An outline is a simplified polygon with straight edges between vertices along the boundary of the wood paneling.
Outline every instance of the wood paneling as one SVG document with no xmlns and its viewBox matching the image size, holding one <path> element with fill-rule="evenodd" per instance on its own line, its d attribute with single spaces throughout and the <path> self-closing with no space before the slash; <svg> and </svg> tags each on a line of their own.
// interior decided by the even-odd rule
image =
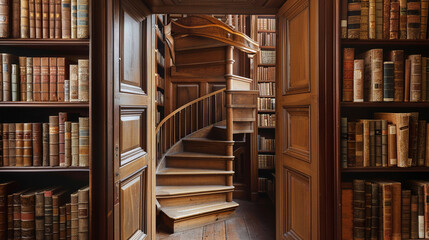
<svg viewBox="0 0 429 240">
<path fill-rule="evenodd" d="M 141 109 L 121 109 L 120 136 L 120 148 L 121 166 L 125 165 L 131 161 L 138 160 L 138 158 L 145 154 L 146 144 L 147 139 L 146 130 L 147 118 L 145 108 Z"/>
<path fill-rule="evenodd" d="M 283 110 L 284 118 L 284 136 L 286 136 L 286 140 L 283 144 L 283 153 L 290 155 L 310 163 L 310 111 L 309 107 L 305 108 L 301 107 L 288 107 Z"/>
<path fill-rule="evenodd" d="M 200 97 L 200 88 L 199 84 L 175 84 L 173 85 L 174 97 L 175 101 L 174 101 L 176 104 L 174 108 L 176 109 L 185 104 Z"/>
</svg>

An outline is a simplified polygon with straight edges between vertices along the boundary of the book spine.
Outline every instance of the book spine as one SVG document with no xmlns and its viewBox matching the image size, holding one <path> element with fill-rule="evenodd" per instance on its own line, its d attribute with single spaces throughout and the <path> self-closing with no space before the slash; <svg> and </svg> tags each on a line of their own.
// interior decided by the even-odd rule
<svg viewBox="0 0 429 240">
<path fill-rule="evenodd" d="M 360 39 L 368 39 L 369 37 L 369 0 L 361 0 L 361 5 L 360 24 Z"/>
<path fill-rule="evenodd" d="M 399 0 L 400 8 L 400 35 L 400 39 L 407 39 L 407 0 Z"/>
<path fill-rule="evenodd" d="M 0 123 L 0 167 L 3 166 L 3 124 Z"/>
<path fill-rule="evenodd" d="M 427 101 L 427 93 L 427 76 L 426 72 L 427 64 L 427 59 L 426 57 L 422 57 L 422 68 L 421 72 L 422 76 L 422 80 L 421 95 L 422 101 Z"/>
<path fill-rule="evenodd" d="M 71 239 L 71 203 L 66 203 L 66 239 L 69 240 Z"/>
<path fill-rule="evenodd" d="M 11 27 L 12 33 L 12 38 L 20 38 L 20 0 L 12 0 L 12 29 Z"/>
<path fill-rule="evenodd" d="M 348 1 L 348 17 L 347 21 L 348 25 L 348 38 L 351 39 L 359 39 L 360 35 L 360 27 L 361 5 L 361 1 Z"/>
<path fill-rule="evenodd" d="M 3 91 L 3 101 L 11 101 L 11 54 L 2 53 L 2 71 Z"/>
<path fill-rule="evenodd" d="M 78 65 L 72 65 L 71 63 L 70 68 L 70 101 L 79 101 L 79 89 L 78 72 Z"/>
<path fill-rule="evenodd" d="M 27 57 L 26 60 L 26 70 L 27 78 L 26 76 L 27 84 L 26 88 L 27 94 L 27 101 L 33 101 L 33 58 L 31 57 Z"/>
<path fill-rule="evenodd" d="M 383 233 L 383 239 L 392 239 L 392 228 L 393 224 L 392 211 L 392 184 L 387 183 L 382 185 L 382 216 L 379 217 L 382 218 L 383 226 L 382 225 Z"/>
<path fill-rule="evenodd" d="M 66 102 L 70 102 L 70 80 L 64 80 L 64 101 Z"/>
<path fill-rule="evenodd" d="M 89 165 L 89 118 L 85 117 L 80 117 L 79 120 L 79 166 L 84 167 L 88 167 Z"/>
<path fill-rule="evenodd" d="M 42 22 L 42 0 L 35 0 L 35 37 L 36 39 L 40 39 L 43 37 L 42 32 L 42 27 L 43 29 Z"/>
<path fill-rule="evenodd" d="M 353 48 L 344 48 L 343 57 L 343 100 L 344 102 L 353 100 L 353 86 L 354 72 L 353 68 L 354 60 L 354 55 L 355 49 Z"/>
<path fill-rule="evenodd" d="M 49 165 L 52 166 L 59 166 L 59 135 L 58 137 L 59 131 L 59 125 L 58 127 L 59 121 L 59 117 L 57 116 L 49 116 Z"/>
<path fill-rule="evenodd" d="M 375 0 L 376 16 L 375 22 L 376 26 L 376 39 L 383 39 L 383 0 Z"/>
<path fill-rule="evenodd" d="M 77 240 L 79 236 L 79 228 L 78 201 L 78 192 L 71 194 L 71 239 L 73 239 Z"/>
<path fill-rule="evenodd" d="M 89 61 L 80 59 L 79 61 L 78 59 L 78 91 L 79 101 L 85 101 L 85 102 L 89 101 Z"/>
<path fill-rule="evenodd" d="M 389 39 L 390 27 L 390 6 L 391 0 L 383 0 L 383 39 Z"/>
<path fill-rule="evenodd" d="M 20 89 L 21 95 L 20 93 L 21 99 L 19 100 L 24 101 L 28 100 L 27 99 L 27 93 L 26 89 L 27 85 L 27 81 L 26 76 L 27 78 L 26 71 L 26 57 L 19 57 L 20 76 Z"/>
<path fill-rule="evenodd" d="M 71 128 L 71 158 L 72 156 L 71 162 L 71 166 L 79 166 L 79 123 L 72 123 Z"/>
<path fill-rule="evenodd" d="M 411 195 L 411 220 L 410 233 L 410 237 L 414 239 L 415 239 L 419 238 L 418 223 L 418 196 L 416 195 Z"/>
<path fill-rule="evenodd" d="M 422 100 L 421 97 L 421 87 L 422 83 L 421 79 L 422 75 L 421 68 L 421 55 L 410 55 L 409 57 L 411 64 L 411 69 L 410 74 L 411 72 L 410 79 L 410 102 L 417 102 Z"/>
<path fill-rule="evenodd" d="M 66 208 L 65 206 L 61 206 L 60 208 L 59 206 L 59 240 L 65 240 L 66 238 Z"/>
<path fill-rule="evenodd" d="M 405 78 L 404 95 L 404 100 L 405 102 L 409 102 L 410 100 L 410 87 L 411 69 L 411 63 L 410 59 L 406 59 L 405 62 Z"/>
<path fill-rule="evenodd" d="M 400 9 L 400 3 L 396 1 L 392 1 L 390 5 L 390 28 L 389 39 L 399 39 L 399 27 Z"/>
<path fill-rule="evenodd" d="M 420 35 L 420 24 L 421 26 L 420 12 L 421 8 L 419 0 L 408 0 L 407 3 L 407 39 L 419 39 Z"/>
<path fill-rule="evenodd" d="M 45 240 L 52 240 L 53 222 L 53 218 L 52 220 L 53 214 L 52 195 L 52 191 L 48 190 L 47 190 L 45 191 L 44 192 L 44 207 L 45 205 L 44 214 L 44 224 Z"/>
<path fill-rule="evenodd" d="M 347 163 L 348 167 L 356 167 L 356 138 L 355 140 L 356 132 L 356 123 L 354 122 L 348 122 L 348 126 L 347 124 L 348 130 L 348 142 L 347 146 L 348 152 L 347 158 L 348 162 Z"/>
<path fill-rule="evenodd" d="M 54 34 L 56 39 L 62 38 L 61 37 L 62 35 L 61 30 L 62 28 L 61 23 L 62 19 L 61 10 L 62 12 L 61 4 L 61 0 L 55 0 L 55 21 Z"/>
<path fill-rule="evenodd" d="M 375 124 L 375 120 L 371 120 L 370 122 L 369 120 L 369 128 L 370 146 L 370 166 L 375 167 L 376 165 L 376 145 Z"/>
<path fill-rule="evenodd" d="M 49 62 L 49 58 L 42 57 L 41 60 L 41 100 L 44 101 L 49 101 L 49 91 L 50 87 L 49 84 L 50 76 L 49 71 L 50 73 Z"/>
<path fill-rule="evenodd" d="M 383 50 L 381 49 L 372 49 L 371 52 L 372 57 L 371 58 L 371 82 L 370 97 L 370 101 L 375 102 L 379 102 L 383 100 Z"/>
<path fill-rule="evenodd" d="M 396 149 L 397 142 L 396 137 L 397 139 L 396 132 L 396 125 L 392 124 L 389 124 L 388 127 L 388 156 L 389 160 L 388 167 L 397 166 L 397 147 Z"/>
<path fill-rule="evenodd" d="M 421 71 L 425 71 L 426 73 L 426 101 L 429 101 L 429 57 L 426 57 L 426 69 Z"/>
<path fill-rule="evenodd" d="M 35 196 L 35 239 L 38 240 L 44 240 L 44 192 L 37 192 Z"/>
<path fill-rule="evenodd" d="M 389 61 L 388 62 L 384 62 L 383 67 L 383 101 L 388 102 L 394 101 L 394 63 Z"/>
<path fill-rule="evenodd" d="M 401 114 L 397 116 L 396 130 L 397 138 L 397 166 L 400 167 L 407 167 L 411 166 L 411 163 L 408 157 L 410 129 L 409 120 L 409 115 L 403 114 Z"/>
<path fill-rule="evenodd" d="M 42 126 L 42 149 L 43 147 L 42 156 L 42 166 L 49 166 L 49 127 L 49 123 L 43 123 Z"/>
<path fill-rule="evenodd" d="M 72 153 L 71 146 L 71 128 L 72 124 L 70 121 L 66 121 L 65 124 L 64 142 L 65 142 L 64 146 L 65 150 L 64 149 L 65 161 L 65 166 L 71 166 Z"/>
<path fill-rule="evenodd" d="M 52 237 L 53 240 L 59 239 L 59 200 L 58 195 L 53 195 L 52 198 Z"/>
<path fill-rule="evenodd" d="M 365 181 L 365 239 L 370 239 L 371 237 L 371 227 L 372 219 L 371 221 L 372 215 L 372 183 L 369 181 Z"/>
<path fill-rule="evenodd" d="M 7 0 L 1 0 L 0 3 L 0 38 L 8 38 L 9 36 L 9 1 Z"/>
<path fill-rule="evenodd" d="M 55 6 L 56 8 L 55 0 L 49 0 L 49 38 L 51 39 L 55 38 Z"/>
<path fill-rule="evenodd" d="M 9 165 L 12 166 L 16 166 L 16 126 L 14 123 L 10 123 L 8 124 L 9 130 L 9 155 Z"/>
<path fill-rule="evenodd" d="M 20 34 L 21 38 L 29 38 L 29 1 L 27 0 L 20 0 L 20 30 L 21 28 Z"/>
<path fill-rule="evenodd" d="M 421 17 L 420 34 L 420 39 L 427 39 L 427 32 L 428 24 L 427 26 L 428 20 L 428 7 L 429 1 L 427 0 L 421 0 Z"/>
<path fill-rule="evenodd" d="M 88 240 L 89 238 L 89 191 L 89 187 L 85 187 L 87 188 L 80 189 L 78 192 L 78 224 L 79 240 Z"/>
<path fill-rule="evenodd" d="M 29 38 L 34 39 L 36 37 L 35 30 L 35 0 L 29 0 Z"/>
<path fill-rule="evenodd" d="M 58 100 L 57 95 L 57 58 L 53 57 L 52 57 L 50 58 L 49 59 L 49 100 L 52 101 L 56 101 Z"/>
<path fill-rule="evenodd" d="M 23 161 L 24 153 L 24 124 L 22 123 L 17 123 L 15 124 L 16 130 L 16 164 L 10 166 L 16 166 L 20 167 L 24 166 L 24 159 Z"/>
<path fill-rule="evenodd" d="M 3 160 L 2 165 L 5 166 L 9 166 L 9 127 L 7 123 L 3 123 L 2 125 L 3 137 L 3 148 L 2 146 L 3 152 Z"/>
<path fill-rule="evenodd" d="M 35 237 L 35 197 L 34 193 L 30 194 L 25 194 L 21 195 L 21 235 L 22 239 L 34 239 Z"/>
<path fill-rule="evenodd" d="M 419 185 L 418 196 L 418 210 L 417 208 L 418 214 L 418 237 L 420 238 L 424 238 L 425 234 L 424 229 L 424 217 L 425 219 L 424 212 L 424 200 L 423 187 L 420 187 Z"/>
<path fill-rule="evenodd" d="M 391 60 L 394 64 L 394 101 L 396 102 L 400 102 L 404 101 L 404 83 L 405 85 L 404 78 L 404 51 L 402 50 L 392 50 L 390 54 L 390 58 Z"/>
<path fill-rule="evenodd" d="M 369 122 L 368 120 L 364 120 L 362 121 L 363 125 L 363 166 L 365 167 L 369 167 L 370 165 L 370 145 L 369 126 Z"/>
<path fill-rule="evenodd" d="M 23 138 L 23 165 L 26 166 L 32 166 L 33 159 L 32 158 L 32 124 L 30 123 L 24 123 Z"/>
<path fill-rule="evenodd" d="M 417 165 L 420 166 L 425 166 L 425 159 L 426 141 L 426 130 L 427 132 L 426 125 L 426 121 L 424 120 L 419 120 L 418 129 L 418 142 L 417 140 L 418 146 L 418 156 Z"/>
<path fill-rule="evenodd" d="M 375 28 L 376 22 L 376 13 L 375 4 L 375 0 L 369 0 L 369 39 L 375 39 L 376 37 L 376 26 Z"/>
<path fill-rule="evenodd" d="M 381 120 L 381 132 L 382 148 L 381 146 L 382 154 L 381 158 L 382 162 L 382 166 L 387 168 L 388 164 L 388 124 L 387 120 Z"/>
<path fill-rule="evenodd" d="M 14 224 L 13 220 L 14 216 L 13 201 L 13 194 L 11 194 L 7 196 L 7 239 L 9 240 L 13 239 L 14 235 Z"/>
<path fill-rule="evenodd" d="M 380 220 L 379 214 L 380 210 L 379 197 L 379 185 L 376 183 L 372 183 L 372 190 L 371 197 L 372 195 L 371 204 L 371 208 L 372 212 L 371 219 L 371 240 L 376 240 L 378 239 L 379 227 L 379 218 Z"/>
<path fill-rule="evenodd" d="M 427 123 L 426 126 L 426 144 L 425 148 L 426 146 L 425 153 L 425 166 L 428 167 L 429 165 L 429 123 Z"/>
<path fill-rule="evenodd" d="M 375 166 L 377 167 L 381 167 L 382 165 L 382 124 L 381 120 L 375 120 Z"/>
<path fill-rule="evenodd" d="M 73 39 L 77 38 L 77 0 L 71 0 L 71 38 Z"/>
<path fill-rule="evenodd" d="M 77 38 L 82 39 L 88 38 L 89 36 L 88 17 L 89 11 L 88 0 L 77 0 Z"/>
<path fill-rule="evenodd" d="M 401 198 L 401 229 L 402 239 L 408 239 L 410 238 L 410 234 L 411 214 L 411 191 L 409 190 L 402 190 Z"/>
<path fill-rule="evenodd" d="M 347 122 L 347 118 L 343 117 L 342 119 L 341 117 L 341 160 L 342 168 L 347 168 L 347 143 L 348 137 L 347 132 L 348 134 Z"/>
<path fill-rule="evenodd" d="M 32 134 L 33 140 L 32 138 L 33 148 L 33 166 L 42 166 L 42 124 L 40 123 L 33 123 L 32 126 Z"/>
<path fill-rule="evenodd" d="M 63 39 L 67 39 L 71 38 L 71 0 L 63 0 L 61 1 L 62 17 L 62 37 Z"/>
<path fill-rule="evenodd" d="M 14 193 L 13 196 L 13 232 L 14 232 L 13 236 L 14 238 L 12 239 L 21 239 L 21 206 L 20 193 Z"/>
<path fill-rule="evenodd" d="M 365 239 L 365 182 L 362 180 L 353 180 L 353 224 L 353 231 L 354 239 Z"/>
<path fill-rule="evenodd" d="M 42 35 L 43 39 L 48 39 L 50 35 L 49 20 L 49 0 L 42 0 Z"/>
<path fill-rule="evenodd" d="M 65 155 L 65 123 L 67 120 L 67 113 L 65 112 L 60 112 L 59 115 L 59 166 L 63 167 L 66 166 Z"/>
<path fill-rule="evenodd" d="M 57 58 L 57 93 L 58 101 L 60 102 L 64 102 L 65 96 L 64 82 L 65 78 L 65 58 L 63 57 L 59 57 L 61 58 Z"/>
<path fill-rule="evenodd" d="M 347 39 L 347 5 L 348 1 L 346 0 L 342 0 L 344 1 L 341 1 L 340 20 L 341 32 L 341 38 L 343 39 Z"/>
<path fill-rule="evenodd" d="M 18 68 L 19 68 L 17 64 L 11 64 L 11 87 L 12 97 L 12 101 L 19 101 L 20 94 L 19 89 L 19 83 Z"/>
<path fill-rule="evenodd" d="M 364 100 L 364 85 L 363 81 L 364 73 L 364 60 L 362 59 L 356 59 L 358 60 L 354 60 L 354 65 L 353 84 L 353 101 L 356 102 L 363 102 Z"/>
<path fill-rule="evenodd" d="M 356 157 L 356 167 L 363 167 L 363 123 L 359 122 L 357 122 L 355 126 L 356 131 L 355 135 L 356 147 L 355 145 L 356 151 L 355 153 Z"/>
<path fill-rule="evenodd" d="M 391 240 L 401 240 L 401 188 L 401 183 L 399 182 L 393 182 L 392 185 L 392 236 Z"/>
<path fill-rule="evenodd" d="M 41 58 L 37 57 L 34 57 L 33 60 L 33 97 L 34 101 L 41 101 L 41 62 Z"/>
</svg>

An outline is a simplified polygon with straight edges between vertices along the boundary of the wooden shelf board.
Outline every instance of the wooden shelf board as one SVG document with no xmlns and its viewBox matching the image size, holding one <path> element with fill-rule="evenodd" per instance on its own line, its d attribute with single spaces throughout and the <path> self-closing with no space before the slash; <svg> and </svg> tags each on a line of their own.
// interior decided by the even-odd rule
<svg viewBox="0 0 429 240">
<path fill-rule="evenodd" d="M 87 167 L 36 167 L 32 166 L 34 167 L 0 167 L 0 172 L 6 173 L 9 172 L 13 172 L 17 173 L 20 172 L 24 173 L 29 172 L 41 172 L 39 173 L 49 172 L 90 172 L 90 169 Z"/>
<path fill-rule="evenodd" d="M 258 32 L 263 33 L 276 33 L 276 30 L 265 30 L 259 29 Z"/>
<path fill-rule="evenodd" d="M 344 47 L 344 45 L 365 46 L 369 46 L 373 47 L 373 45 L 388 46 L 429 46 L 429 40 L 409 40 L 405 39 L 395 40 L 387 40 L 383 39 L 375 40 L 370 40 L 350 39 L 341 39 L 341 43 Z"/>
<path fill-rule="evenodd" d="M 21 45 L 28 46 L 54 46 L 52 45 L 59 46 L 88 46 L 89 48 L 90 43 L 90 39 L 0 39 L 0 45 L 23 46 Z"/>
<path fill-rule="evenodd" d="M 0 102 L 0 108 L 4 108 L 8 107 L 9 108 L 13 107 L 14 108 L 19 107 L 23 107 L 23 108 L 27 107 L 36 108 L 55 108 L 53 107 L 60 108 L 89 108 L 89 105 L 90 106 L 88 102 Z"/>
<path fill-rule="evenodd" d="M 258 126 L 259 129 L 275 129 L 275 126 Z"/>
<path fill-rule="evenodd" d="M 412 172 L 429 172 L 429 167 L 410 167 L 406 168 L 392 167 L 358 167 L 360 168 L 356 167 L 354 168 L 345 168 L 341 169 L 342 174 L 343 173 L 358 173 L 377 172 Z"/>
<path fill-rule="evenodd" d="M 264 83 L 271 82 L 275 83 L 275 80 L 258 80 L 258 83 Z"/>
<path fill-rule="evenodd" d="M 264 113 L 275 113 L 275 110 L 258 110 L 258 114 L 259 112 Z"/>
<path fill-rule="evenodd" d="M 257 97 L 264 98 L 273 98 L 276 96 L 274 95 L 260 95 Z"/>
<path fill-rule="evenodd" d="M 261 49 L 270 50 L 276 50 L 276 47 L 274 46 L 260 46 Z"/>
<path fill-rule="evenodd" d="M 341 102 L 340 105 L 342 107 L 353 108 L 370 107 L 374 108 L 381 107 L 379 108 L 392 107 L 398 107 L 402 108 L 415 107 L 429 107 L 429 102 Z"/>
</svg>

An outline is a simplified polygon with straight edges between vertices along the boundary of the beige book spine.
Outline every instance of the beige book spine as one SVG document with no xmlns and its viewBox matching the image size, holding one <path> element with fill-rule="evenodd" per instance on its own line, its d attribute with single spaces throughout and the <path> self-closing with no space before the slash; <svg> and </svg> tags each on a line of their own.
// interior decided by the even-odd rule
<svg viewBox="0 0 429 240">
<path fill-rule="evenodd" d="M 356 102 L 363 102 L 364 100 L 364 88 L 363 90 L 364 85 L 363 81 L 364 71 L 364 60 L 362 59 L 357 59 L 355 60 L 354 61 L 354 65 L 353 84 L 353 101 Z"/>
<path fill-rule="evenodd" d="M 388 127 L 388 166 L 390 167 L 397 166 L 397 142 L 396 125 L 394 124 L 389 124 Z"/>
</svg>

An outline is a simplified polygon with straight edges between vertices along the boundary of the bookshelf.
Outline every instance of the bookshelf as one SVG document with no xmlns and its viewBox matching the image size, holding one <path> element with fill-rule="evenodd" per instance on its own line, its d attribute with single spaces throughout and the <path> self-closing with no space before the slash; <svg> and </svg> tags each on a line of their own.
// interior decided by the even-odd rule
<svg viewBox="0 0 429 240">
<path fill-rule="evenodd" d="M 164 37 L 164 28 L 166 19 L 166 15 L 157 14 L 155 18 L 155 38 L 156 70 L 155 76 L 156 94 L 155 98 L 156 104 L 156 119 L 155 123 L 158 124 L 165 116 L 165 107 L 164 103 L 165 93 L 165 87 L 166 65 L 166 51 L 168 51 Z"/>
<path fill-rule="evenodd" d="M 411 54 L 419 54 L 423 57 L 429 57 L 427 34 L 424 39 L 351 39 L 344 35 L 343 20 L 350 20 L 347 15 L 347 1 L 337 0 L 336 19 L 336 52 L 335 103 L 335 152 L 335 176 L 336 187 L 335 198 L 337 208 L 335 216 L 337 225 L 336 232 L 336 239 L 348 239 L 355 229 L 353 223 L 356 219 L 351 214 L 351 222 L 344 218 L 349 212 L 342 213 L 347 210 L 345 206 L 351 206 L 354 212 L 353 205 L 349 205 L 351 199 L 349 193 L 355 194 L 352 184 L 357 179 L 377 184 L 380 189 L 381 185 L 378 179 L 386 180 L 390 182 L 401 182 L 401 191 L 399 191 L 399 198 L 393 196 L 391 202 L 393 211 L 392 216 L 392 229 L 399 213 L 394 209 L 402 209 L 398 212 L 402 214 L 404 207 L 397 208 L 398 204 L 397 200 L 403 201 L 403 190 L 411 189 L 408 180 L 412 179 L 428 181 L 429 166 L 413 166 L 405 167 L 389 166 L 385 167 L 369 165 L 365 167 L 361 166 L 345 167 L 342 163 L 344 156 L 342 140 L 345 136 L 341 129 L 341 118 L 347 117 L 348 122 L 356 122 L 362 119 L 374 119 L 375 113 L 381 112 L 400 113 L 419 112 L 419 120 L 429 121 L 427 111 L 429 104 L 428 100 L 416 102 L 398 101 L 387 102 L 383 101 L 375 102 L 370 102 L 366 99 L 362 102 L 343 101 L 344 48 L 354 48 L 354 59 L 361 59 L 364 53 L 372 49 L 383 49 L 383 55 L 381 59 L 383 68 L 383 62 L 390 61 L 390 51 L 395 50 L 403 50 L 404 56 L 404 62 Z M 411 220 L 407 226 L 409 230 L 401 228 L 393 230 L 393 234 L 402 233 L 402 239 L 426 239 L 428 238 L 403 235 L 411 232 Z M 365 197 L 371 196 L 365 184 Z M 345 134 L 349 142 L 350 133 Z M 405 66 L 402 75 L 405 79 Z M 385 74 L 383 73 L 382 81 L 384 81 Z M 351 137 L 352 145 L 355 138 Z M 400 31 L 400 23 L 397 30 Z M 366 79 L 362 83 L 367 84 Z M 398 195 L 398 191 L 392 194 Z M 368 224 L 366 218 L 364 224 Z M 416 194 L 413 189 L 412 195 Z M 380 197 L 377 201 L 382 201 Z M 397 91 L 396 85 L 394 91 Z M 377 215 L 378 218 L 383 215 Z M 367 94 L 364 89 L 363 93 Z M 347 160 L 351 159 L 347 156 Z"/>
</svg>

